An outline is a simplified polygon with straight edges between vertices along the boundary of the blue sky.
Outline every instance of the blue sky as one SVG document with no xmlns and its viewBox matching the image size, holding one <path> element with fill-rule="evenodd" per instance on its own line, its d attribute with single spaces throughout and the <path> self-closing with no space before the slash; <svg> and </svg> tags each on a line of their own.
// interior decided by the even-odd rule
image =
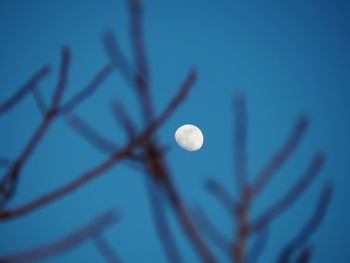
<svg viewBox="0 0 350 263">
<path fill-rule="evenodd" d="M 299 115 L 305 113 L 311 118 L 312 123 L 299 149 L 270 185 L 264 195 L 254 206 L 253 215 L 257 215 L 284 193 L 308 165 L 314 153 L 320 149 L 327 153 L 327 162 L 319 177 L 307 193 L 286 213 L 273 224 L 271 236 L 261 262 L 272 262 L 284 244 L 289 240 L 311 213 L 323 183 L 329 179 L 335 183 L 335 195 L 324 223 L 311 239 L 315 252 L 312 262 L 348 262 L 350 235 L 348 224 L 350 220 L 349 201 L 350 112 L 349 107 L 350 85 L 350 4 L 343 0 L 299 1 L 244 1 L 236 0 L 204 1 L 194 0 L 164 1 L 144 1 L 146 44 L 150 60 L 153 96 L 158 113 L 173 95 L 192 66 L 197 67 L 199 74 L 198 82 L 187 100 L 159 132 L 162 142 L 171 147 L 168 157 L 174 181 L 189 206 L 201 204 L 211 219 L 227 237 L 232 237 L 234 221 L 203 187 L 203 180 L 210 175 L 225 184 L 235 196 L 232 148 L 232 97 L 237 91 L 246 94 L 248 105 L 248 147 L 249 175 L 252 179 L 284 141 Z M 120 0 L 105 0 L 15 1 L 0 2 L 0 101 L 4 101 L 42 65 L 48 63 L 53 64 L 53 74 L 39 86 L 47 99 L 53 90 L 58 71 L 60 47 L 65 44 L 72 49 L 72 63 L 66 99 L 84 86 L 107 61 L 100 37 L 107 29 L 115 32 L 126 55 L 131 58 L 126 3 Z M 167 262 L 152 222 L 144 174 L 120 164 L 97 180 L 63 199 L 28 216 L 0 224 L 0 254 L 25 249 L 54 240 L 84 224 L 106 209 L 117 206 L 122 212 L 122 220 L 105 233 L 125 262 L 138 262 L 148 259 L 154 262 Z M 10 205 L 15 207 L 75 178 L 82 172 L 100 162 L 104 157 L 68 128 L 63 121 L 58 121 L 52 127 L 24 170 L 17 194 Z M 111 116 L 109 105 L 114 100 L 121 100 L 138 123 L 140 119 L 137 101 L 132 91 L 118 74 L 113 74 L 94 97 L 79 107 L 78 112 L 103 133 L 119 142 L 124 142 L 125 137 Z M 0 118 L 0 156 L 16 157 L 41 119 L 30 97 L 9 114 Z M 200 152 L 188 153 L 177 147 L 173 138 L 175 130 L 184 123 L 193 123 L 202 129 L 206 143 Z M 103 262 L 103 258 L 96 252 L 92 242 L 87 243 L 60 256 L 42 262 Z M 172 225 L 186 262 L 199 262 L 169 209 Z M 227 262 L 227 258 L 217 251 L 221 262 Z"/>
</svg>

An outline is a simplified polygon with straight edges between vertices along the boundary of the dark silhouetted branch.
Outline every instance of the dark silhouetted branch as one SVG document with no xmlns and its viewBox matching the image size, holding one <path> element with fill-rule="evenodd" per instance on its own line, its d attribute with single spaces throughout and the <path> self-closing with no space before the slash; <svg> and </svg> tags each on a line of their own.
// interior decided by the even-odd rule
<svg viewBox="0 0 350 263">
<path fill-rule="evenodd" d="M 71 249 L 92 238 L 100 233 L 106 228 L 115 223 L 119 220 L 120 216 L 115 211 L 111 211 L 103 214 L 99 216 L 85 226 L 79 229 L 59 240 L 30 250 L 14 253 L 13 254 L 0 256 L 0 260 L 7 262 L 15 263 L 22 263 L 45 259 L 46 258 L 63 253 Z"/>
<path fill-rule="evenodd" d="M 150 199 L 150 203 L 152 211 L 153 218 L 156 229 L 162 245 L 166 254 L 168 261 L 174 263 L 179 263 L 183 262 L 182 258 L 175 240 L 175 238 L 171 231 L 166 215 L 162 198 L 161 191 L 160 193 L 161 188 L 159 188 L 156 182 L 151 181 L 151 178 L 146 178 L 147 182 L 147 188 Z"/>
<path fill-rule="evenodd" d="M 257 235 L 251 248 L 248 253 L 248 261 L 249 263 L 253 263 L 258 262 L 267 245 L 267 244 L 269 237 L 269 232 L 270 234 L 269 228 L 265 228 L 258 233 L 255 235 Z"/>
<path fill-rule="evenodd" d="M 47 106 L 41 93 L 39 89 L 37 88 L 32 90 L 32 94 L 37 107 L 39 111 L 42 116 L 46 116 L 45 115 L 47 111 Z"/>
<path fill-rule="evenodd" d="M 306 223 L 300 230 L 294 239 L 286 245 L 281 254 L 278 261 L 280 263 L 288 263 L 293 253 L 304 246 L 310 238 L 313 233 L 318 229 L 323 220 L 325 216 L 331 200 L 333 193 L 333 188 L 331 184 L 327 184 L 323 189 L 321 193 L 316 207 L 311 217 Z"/>
<path fill-rule="evenodd" d="M 71 55 L 69 50 L 66 46 L 62 48 L 61 63 L 58 82 L 58 83 L 53 95 L 51 105 L 51 109 L 56 109 L 59 105 L 62 98 L 65 90 L 67 86 L 68 77 L 68 73 Z"/>
<path fill-rule="evenodd" d="M 223 205 L 231 215 L 235 211 L 236 205 L 234 199 L 224 186 L 217 181 L 213 179 L 207 179 L 205 183 L 205 186 L 208 191 Z"/>
<path fill-rule="evenodd" d="M 182 226 L 185 233 L 200 256 L 204 262 L 208 263 L 212 263 L 217 262 L 214 256 L 204 241 L 201 237 L 198 231 L 193 223 L 189 213 L 183 202 L 180 197 L 170 179 L 169 172 L 167 178 L 162 181 L 164 188 L 167 193 L 169 197 L 170 202 Z"/>
<path fill-rule="evenodd" d="M 196 206 L 193 210 L 193 217 L 196 224 L 201 230 L 216 247 L 221 250 L 224 254 L 229 255 L 230 249 L 230 240 L 227 239 L 215 226 L 210 220 L 207 216 L 206 214 L 200 206 Z"/>
<path fill-rule="evenodd" d="M 61 106 L 60 110 L 60 114 L 67 114 L 71 112 L 80 104 L 93 95 L 106 79 L 110 76 L 114 69 L 114 66 L 110 64 L 107 64 L 95 75 L 89 84 L 75 95 L 66 103 Z"/>
<path fill-rule="evenodd" d="M 294 152 L 302 139 L 309 124 L 309 120 L 305 117 L 300 117 L 295 125 L 291 134 L 283 146 L 263 169 L 258 175 L 256 180 L 253 186 L 255 194 L 258 195 L 263 189 L 271 178 L 291 156 Z"/>
<path fill-rule="evenodd" d="M 98 235 L 94 237 L 93 238 L 95 245 L 97 249 L 104 258 L 108 263 L 121 263 L 122 261 L 115 251 L 103 236 L 103 234 L 102 233 L 98 233 Z"/>
<path fill-rule="evenodd" d="M 254 231 L 258 231 L 263 228 L 269 223 L 276 218 L 282 213 L 289 208 L 289 206 L 295 202 L 300 196 L 308 187 L 316 177 L 319 173 L 325 161 L 325 157 L 322 153 L 318 153 L 314 158 L 310 165 L 304 174 L 294 186 L 288 191 L 284 197 L 280 199 L 277 203 L 273 205 L 256 220 L 252 227 Z"/>
<path fill-rule="evenodd" d="M 118 162 L 131 154 L 131 148 L 127 147 L 115 154 L 108 158 L 108 159 L 92 169 L 84 173 L 79 177 L 65 185 L 54 190 L 17 208 L 13 209 L 7 209 L 0 212 L 0 220 L 6 220 L 17 217 L 23 216 L 40 208 L 63 197 L 86 184 L 109 169 Z"/>
<path fill-rule="evenodd" d="M 304 248 L 303 248 L 300 253 L 297 257 L 295 261 L 295 263 L 306 263 L 310 262 L 312 255 L 312 251 L 313 253 L 312 247 L 308 246 Z"/>
<path fill-rule="evenodd" d="M 61 54 L 61 68 L 57 85 L 52 98 L 52 102 L 42 121 L 17 159 L 14 163 L 12 167 L 8 172 L 0 183 L 0 191 L 1 197 L 0 207 L 2 207 L 4 203 L 10 199 L 14 193 L 16 189 L 21 168 L 27 161 L 34 151 L 48 129 L 50 125 L 57 115 L 58 107 L 66 85 L 67 79 L 69 59 L 69 51 L 67 48 L 63 48 Z"/>
<path fill-rule="evenodd" d="M 128 137 L 132 140 L 135 138 L 136 134 L 136 128 L 131 119 L 125 108 L 123 107 L 121 103 L 112 103 L 112 112 L 115 118 L 120 125 L 121 125 L 125 132 Z"/>
<path fill-rule="evenodd" d="M 102 39 L 104 46 L 106 52 L 112 64 L 118 69 L 121 74 L 122 78 L 129 84 L 132 86 L 130 87 L 135 87 L 134 78 L 134 74 L 135 76 L 134 70 L 129 63 L 128 63 L 126 58 L 121 51 L 117 40 L 113 33 L 109 32 L 107 32 L 103 34 Z"/>
<path fill-rule="evenodd" d="M 234 162 L 236 183 L 239 191 L 243 190 L 248 181 L 247 162 L 247 147 L 246 143 L 247 139 L 247 113 L 245 97 L 242 95 L 236 95 L 233 102 L 234 112 L 234 147 L 233 145 L 234 153 Z"/>
<path fill-rule="evenodd" d="M 14 95 L 4 102 L 0 104 L 0 115 L 6 112 L 11 109 L 19 103 L 28 93 L 36 88 L 40 81 L 42 81 L 45 77 L 49 75 L 50 71 L 50 66 L 46 65 L 40 69 L 37 73 L 35 73 L 33 77 L 17 91 Z"/>
<path fill-rule="evenodd" d="M 119 148 L 120 150 L 120 146 L 115 143 L 115 142 L 108 139 L 103 135 L 102 135 L 84 120 L 76 114 L 70 114 L 66 119 L 67 122 L 70 127 L 82 137 L 97 149 L 105 153 L 110 154 L 116 153 Z"/>
</svg>

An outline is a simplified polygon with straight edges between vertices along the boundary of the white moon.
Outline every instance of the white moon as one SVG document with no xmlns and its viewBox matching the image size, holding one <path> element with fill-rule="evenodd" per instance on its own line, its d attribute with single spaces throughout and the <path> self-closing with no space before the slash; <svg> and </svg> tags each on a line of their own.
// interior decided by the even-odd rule
<svg viewBox="0 0 350 263">
<path fill-rule="evenodd" d="M 195 126 L 190 124 L 186 124 L 178 128 L 175 133 L 175 139 L 178 145 L 188 151 L 196 151 L 200 149 L 202 147 L 204 139 L 203 140 L 203 135 L 201 131 L 198 127 Z"/>
</svg>

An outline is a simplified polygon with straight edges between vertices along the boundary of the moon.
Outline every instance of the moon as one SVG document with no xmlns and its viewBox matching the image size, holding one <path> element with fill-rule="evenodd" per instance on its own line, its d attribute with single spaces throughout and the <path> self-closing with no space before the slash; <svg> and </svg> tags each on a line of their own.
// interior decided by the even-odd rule
<svg viewBox="0 0 350 263">
<path fill-rule="evenodd" d="M 191 124 L 185 124 L 177 129 L 175 133 L 175 139 L 178 145 L 184 149 L 188 151 L 196 151 L 200 149 L 202 147 L 204 139 L 201 130 L 197 127 Z"/>
</svg>

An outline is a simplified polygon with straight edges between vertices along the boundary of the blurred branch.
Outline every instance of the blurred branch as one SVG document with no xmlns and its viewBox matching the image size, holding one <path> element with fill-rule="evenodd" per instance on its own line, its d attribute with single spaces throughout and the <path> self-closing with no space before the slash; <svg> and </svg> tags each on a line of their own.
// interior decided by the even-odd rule
<svg viewBox="0 0 350 263">
<path fill-rule="evenodd" d="M 75 95 L 67 102 L 61 106 L 60 110 L 60 114 L 65 115 L 71 112 L 80 104 L 93 95 L 106 79 L 110 76 L 114 69 L 114 66 L 110 64 L 107 64 L 95 75 L 89 84 Z"/>
<path fill-rule="evenodd" d="M 295 263 L 306 263 L 310 262 L 313 250 L 312 251 L 312 247 L 308 246 L 304 248 L 303 248 L 300 253 L 296 259 Z"/>
<path fill-rule="evenodd" d="M 300 230 L 293 240 L 286 245 L 281 254 L 278 261 L 280 263 L 288 263 L 293 252 L 294 252 L 298 249 L 303 247 L 307 242 L 310 238 L 312 234 L 316 231 L 322 222 L 325 216 L 331 200 L 333 193 L 333 188 L 331 184 L 326 184 L 320 194 L 318 202 L 311 217 L 307 222 Z M 305 261 L 299 261 L 302 262 L 307 262 Z"/>
<path fill-rule="evenodd" d="M 47 258 L 62 253 L 75 247 L 99 234 L 101 232 L 106 228 L 115 223 L 119 220 L 120 215 L 113 211 L 109 211 L 97 217 L 87 225 L 78 229 L 72 233 L 66 236 L 61 239 L 43 246 L 37 247 L 33 249 L 28 250 L 14 253 L 7 255 L 0 256 L 0 260 L 7 262 L 16 263 L 21 263 L 30 262 Z"/>
<path fill-rule="evenodd" d="M 175 240 L 175 238 L 171 231 L 170 226 L 167 219 L 161 194 L 159 186 L 158 188 L 157 182 L 155 182 L 150 178 L 146 178 L 147 182 L 147 186 L 148 194 L 150 198 L 150 203 L 153 217 L 156 230 L 157 230 L 162 245 L 166 254 L 168 261 L 174 263 L 179 263 L 184 262 L 182 258 Z"/>
<path fill-rule="evenodd" d="M 134 74 L 134 70 L 129 63 L 128 63 L 126 58 L 121 51 L 117 40 L 113 33 L 109 32 L 107 32 L 102 35 L 102 39 L 104 46 L 106 52 L 111 62 L 119 71 L 124 80 L 133 87 L 134 87 L 134 82 L 133 78 Z"/>
<path fill-rule="evenodd" d="M 43 97 L 42 94 L 38 88 L 32 90 L 32 94 L 37 107 L 39 111 L 42 116 L 45 116 L 47 110 L 47 106 Z"/>
<path fill-rule="evenodd" d="M 213 179 L 210 178 L 206 180 L 205 184 L 205 188 L 215 197 L 216 197 L 219 202 L 226 208 L 229 213 L 230 214 L 231 214 L 235 211 L 236 205 L 234 199 L 224 186 L 217 181 Z"/>
<path fill-rule="evenodd" d="M 30 79 L 20 88 L 17 91 L 14 95 L 4 102 L 0 104 L 0 115 L 8 111 L 18 104 L 30 91 L 34 90 L 37 86 L 43 79 L 49 75 L 50 71 L 50 66 L 46 65 L 45 65 L 33 75 L 31 79 Z"/>
<path fill-rule="evenodd" d="M 76 132 L 87 141 L 97 149 L 105 153 L 110 154 L 116 153 L 119 148 L 120 150 L 120 146 L 115 143 L 115 142 L 108 139 L 103 135 L 101 134 L 90 125 L 84 120 L 76 114 L 71 113 L 66 119 L 68 125 Z"/>
<path fill-rule="evenodd" d="M 125 132 L 128 137 L 129 135 L 129 137 L 131 141 L 135 139 L 136 133 L 136 128 L 128 114 L 126 110 L 121 103 L 112 103 L 111 109 L 112 107 L 112 112 L 115 118 L 120 125 L 121 125 Z"/>
<path fill-rule="evenodd" d="M 70 54 L 68 49 L 64 47 L 61 53 L 61 67 L 58 82 L 52 98 L 52 102 L 49 109 L 45 114 L 44 118 L 37 128 L 27 144 L 19 156 L 16 160 L 12 167 L 5 176 L 0 183 L 0 191 L 1 197 L 0 208 L 11 198 L 15 191 L 17 186 L 19 174 L 22 167 L 26 162 L 32 154 L 43 137 L 47 131 L 50 125 L 57 115 L 57 110 L 67 82 L 68 67 L 70 60 Z M 13 100 L 15 104 L 21 98 L 19 95 Z"/>
<path fill-rule="evenodd" d="M 104 258 L 108 263 L 121 263 L 122 261 L 117 254 L 115 250 L 114 250 L 100 232 L 95 237 L 93 237 L 94 242 L 97 249 Z"/>
<path fill-rule="evenodd" d="M 230 240 L 227 239 L 215 226 L 209 219 L 203 210 L 200 206 L 196 206 L 193 210 L 193 217 L 196 224 L 201 230 L 215 246 L 221 250 L 224 254 L 229 255 L 230 247 Z"/>
<path fill-rule="evenodd" d="M 310 165 L 303 175 L 285 195 L 285 196 L 280 199 L 277 203 L 273 205 L 256 220 L 252 227 L 252 231 L 258 231 L 263 228 L 273 220 L 275 219 L 282 213 L 289 208 L 289 206 L 295 202 L 308 187 L 313 181 L 319 173 L 325 161 L 325 157 L 322 153 L 318 153 L 314 158 Z"/>
<path fill-rule="evenodd" d="M 246 101 L 244 95 L 236 95 L 233 100 L 234 114 L 234 147 L 233 145 L 234 153 L 234 162 L 236 183 L 238 188 L 239 192 L 243 190 L 246 185 L 248 181 L 247 162 L 247 147 L 246 143 L 247 139 L 247 116 Z"/>
<path fill-rule="evenodd" d="M 267 245 L 268 240 L 270 235 L 270 231 L 269 228 L 265 228 L 256 234 L 257 235 L 251 248 L 248 253 L 248 258 L 249 256 L 248 262 L 251 263 L 258 262 Z"/>
<path fill-rule="evenodd" d="M 263 189 L 271 178 L 282 166 L 291 156 L 295 151 L 304 135 L 307 128 L 309 124 L 309 120 L 305 117 L 301 116 L 295 125 L 289 137 L 286 142 L 283 146 L 275 155 L 266 166 L 262 170 L 258 175 L 256 180 L 253 186 L 255 194 L 258 195 Z"/>
</svg>

